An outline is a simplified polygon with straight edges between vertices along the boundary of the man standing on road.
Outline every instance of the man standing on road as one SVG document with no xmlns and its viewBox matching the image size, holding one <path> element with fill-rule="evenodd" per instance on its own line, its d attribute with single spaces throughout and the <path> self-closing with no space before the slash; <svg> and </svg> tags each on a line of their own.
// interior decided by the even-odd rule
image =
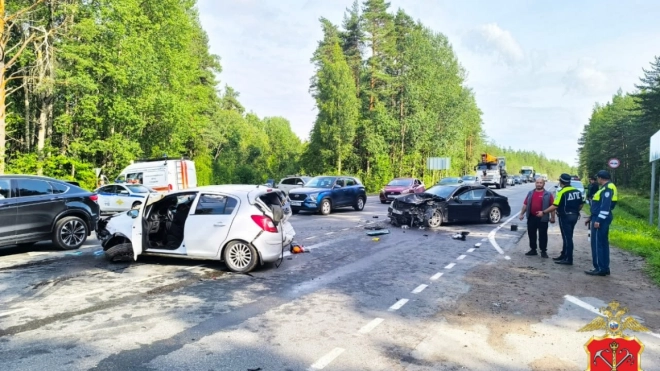
<svg viewBox="0 0 660 371">
<path fill-rule="evenodd" d="M 559 218 L 559 224 L 563 242 L 562 251 L 559 257 L 553 259 L 557 264 L 568 265 L 573 265 L 573 251 L 574 247 L 573 240 L 573 235 L 575 226 L 579 218 L 583 203 L 582 193 L 578 190 L 570 185 L 571 181 L 571 176 L 565 173 L 560 176 L 559 182 L 561 188 L 557 191 L 557 195 L 553 205 L 545 209 L 537 214 L 538 217 L 551 212 L 556 212 Z"/>
<path fill-rule="evenodd" d="M 547 251 L 548 233 L 548 221 L 555 223 L 555 216 L 554 212 L 550 215 L 543 215 L 538 218 L 537 213 L 549 207 L 553 202 L 553 195 L 545 189 L 545 181 L 540 177 L 535 180 L 535 189 L 529 192 L 523 204 L 519 217 L 521 221 L 527 216 L 527 227 L 530 249 L 525 255 L 537 255 L 537 231 L 538 233 L 538 242 L 541 253 L 541 257 L 548 258 Z"/>
<path fill-rule="evenodd" d="M 612 211 L 615 207 L 618 200 L 617 189 L 615 185 L 610 181 L 611 178 L 609 172 L 601 169 L 596 176 L 599 184 L 601 185 L 600 189 L 594 194 L 590 209 L 591 215 L 584 224 L 591 226 L 591 246 L 593 263 L 594 269 L 584 272 L 587 274 L 597 276 L 605 276 L 610 274 L 609 229 L 613 219 Z"/>
<path fill-rule="evenodd" d="M 598 190 L 600 185 L 596 182 L 596 178 L 594 176 L 590 176 L 589 179 L 589 185 L 588 185 L 586 198 L 588 203 L 591 204 L 591 201 Z"/>
</svg>

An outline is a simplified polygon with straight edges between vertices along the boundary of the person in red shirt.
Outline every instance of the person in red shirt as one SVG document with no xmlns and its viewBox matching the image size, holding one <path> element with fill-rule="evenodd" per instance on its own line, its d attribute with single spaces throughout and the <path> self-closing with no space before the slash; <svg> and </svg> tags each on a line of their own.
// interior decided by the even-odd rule
<svg viewBox="0 0 660 371">
<path fill-rule="evenodd" d="M 535 183 L 535 189 L 529 192 L 523 204 L 519 218 L 521 221 L 527 216 L 527 227 L 530 249 L 525 255 L 538 255 L 537 250 L 537 233 L 538 235 L 538 244 L 541 251 L 541 257 L 548 258 L 547 251 L 548 233 L 548 222 L 555 223 L 555 213 L 554 211 L 541 217 L 536 216 L 537 212 L 543 211 L 553 204 L 554 198 L 552 194 L 545 189 L 545 179 L 538 177 Z"/>
</svg>

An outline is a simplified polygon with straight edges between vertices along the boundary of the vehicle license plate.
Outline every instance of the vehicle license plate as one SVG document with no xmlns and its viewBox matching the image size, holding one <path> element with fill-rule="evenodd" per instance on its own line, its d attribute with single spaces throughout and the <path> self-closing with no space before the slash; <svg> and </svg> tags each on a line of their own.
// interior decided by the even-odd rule
<svg viewBox="0 0 660 371">
<path fill-rule="evenodd" d="M 301 206 L 302 204 L 302 202 L 300 201 L 292 201 L 289 203 L 293 206 Z"/>
<path fill-rule="evenodd" d="M 394 209 L 393 208 L 392 213 L 400 215 L 402 214 L 402 211 Z"/>
</svg>

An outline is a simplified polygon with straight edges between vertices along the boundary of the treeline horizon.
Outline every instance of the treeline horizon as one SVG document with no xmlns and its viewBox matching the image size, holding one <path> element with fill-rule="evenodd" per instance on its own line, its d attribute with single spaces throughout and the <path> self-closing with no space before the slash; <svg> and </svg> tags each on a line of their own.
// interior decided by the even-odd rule
<svg viewBox="0 0 660 371">
<path fill-rule="evenodd" d="M 428 182 L 441 176 L 471 174 L 482 152 L 506 156 L 510 174 L 517 174 L 521 165 L 530 165 L 556 177 L 571 166 L 530 151 L 519 151 L 496 147 L 487 140 L 474 94 L 465 82 L 466 71 L 461 66 L 447 37 L 410 18 L 401 8 L 393 14 L 383 0 L 367 0 L 348 9 L 341 28 L 321 18 L 324 36 L 312 58 L 316 70 L 309 88 L 319 111 L 308 140 L 301 140 L 292 130 L 288 119 L 281 117 L 259 117 L 241 105 L 239 92 L 217 80 L 222 70 L 219 56 L 210 54 L 207 35 L 200 24 L 195 1 L 167 0 L 152 2 L 133 0 L 100 0 L 92 3 L 75 0 L 1 0 L 5 13 L 0 15 L 5 21 L 0 47 L 6 51 L 0 73 L 0 173 L 36 174 L 77 181 L 87 188 L 96 187 L 95 167 L 111 179 L 133 160 L 165 156 L 169 158 L 188 157 L 195 161 L 200 185 L 242 183 L 259 184 L 291 174 L 304 173 L 308 175 L 347 173 L 360 177 L 370 191 L 377 190 L 395 176 L 417 176 Z M 426 157 L 451 157 L 453 168 L 443 173 L 426 171 Z"/>
<path fill-rule="evenodd" d="M 578 142 L 580 171 L 586 175 L 595 175 L 597 171 L 605 169 L 612 173 L 614 182 L 619 186 L 639 191 L 648 191 L 650 187 L 651 176 L 650 151 L 650 137 L 660 130 L 660 57 L 656 56 L 650 64 L 650 69 L 642 68 L 642 75 L 633 93 L 624 93 L 620 88 L 613 96 L 611 100 L 605 103 L 596 103 L 589 121 L 584 127 L 582 134 Z M 618 158 L 621 165 L 616 169 L 609 169 L 607 162 L 612 158 Z"/>
</svg>

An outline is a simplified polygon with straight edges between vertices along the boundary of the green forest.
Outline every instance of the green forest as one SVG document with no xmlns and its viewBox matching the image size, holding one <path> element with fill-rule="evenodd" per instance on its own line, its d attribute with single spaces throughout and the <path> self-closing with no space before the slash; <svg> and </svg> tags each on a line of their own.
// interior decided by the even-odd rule
<svg viewBox="0 0 660 371">
<path fill-rule="evenodd" d="M 620 160 L 620 166 L 612 171 L 614 180 L 618 186 L 641 191 L 648 191 L 650 187 L 651 173 L 651 166 L 649 161 L 650 137 L 660 129 L 660 57 L 656 57 L 650 64 L 650 68 L 642 70 L 642 75 L 634 93 L 624 93 L 620 90 L 613 96 L 611 101 L 604 104 L 596 104 L 589 121 L 585 126 L 579 142 L 579 155 L 580 171 L 584 174 L 594 175 L 598 171 L 607 168 L 607 163 L 610 158 L 616 158 Z"/>
<path fill-rule="evenodd" d="M 112 180 L 130 161 L 141 158 L 185 156 L 195 160 L 199 184 L 260 183 L 290 174 L 350 174 L 360 177 L 370 191 L 376 190 L 395 176 L 419 176 L 427 182 L 440 176 L 470 174 L 481 152 L 507 156 L 509 173 L 517 173 L 521 165 L 530 165 L 554 178 L 570 166 L 533 152 L 500 148 L 488 141 L 474 93 L 465 83 L 466 72 L 461 66 L 447 37 L 410 18 L 403 10 L 393 11 L 384 0 L 367 0 L 348 9 L 340 27 L 323 18 L 319 22 L 324 34 L 311 58 L 317 72 L 311 77 L 310 92 L 316 102 L 318 115 L 307 141 L 295 135 L 286 117 L 260 117 L 241 104 L 238 91 L 221 83 L 221 57 L 210 54 L 207 35 L 201 27 L 195 0 L 139 1 L 135 0 L 0 0 L 0 173 L 37 174 L 78 181 L 89 190 L 96 186 L 95 167 Z M 425 167 L 427 157 L 451 157 L 452 170 L 432 175 Z"/>
</svg>

